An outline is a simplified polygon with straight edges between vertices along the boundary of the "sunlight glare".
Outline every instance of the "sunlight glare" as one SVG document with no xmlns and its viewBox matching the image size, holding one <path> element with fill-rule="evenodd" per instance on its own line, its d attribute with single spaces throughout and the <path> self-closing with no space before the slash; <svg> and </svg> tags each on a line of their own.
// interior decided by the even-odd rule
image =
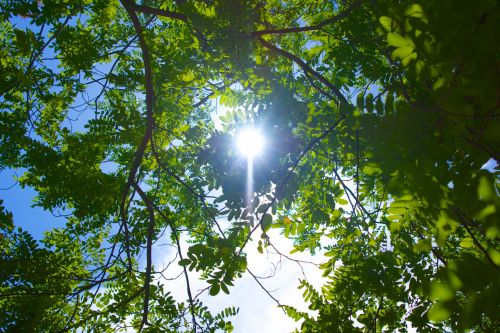
<svg viewBox="0 0 500 333">
<path fill-rule="evenodd" d="M 242 129 L 237 138 L 237 146 L 240 153 L 251 159 L 259 154 L 263 150 L 264 142 L 263 136 L 261 135 L 259 131 L 253 128 L 246 128 Z"/>
</svg>

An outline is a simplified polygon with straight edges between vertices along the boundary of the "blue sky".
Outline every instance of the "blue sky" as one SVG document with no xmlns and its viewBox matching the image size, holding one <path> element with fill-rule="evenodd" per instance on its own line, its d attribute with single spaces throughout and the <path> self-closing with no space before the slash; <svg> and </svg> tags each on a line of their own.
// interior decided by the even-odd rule
<svg viewBox="0 0 500 333">
<path fill-rule="evenodd" d="M 55 227 L 63 226 L 66 221 L 66 217 L 58 217 L 38 206 L 34 206 L 34 202 L 37 195 L 36 191 L 30 187 L 21 188 L 20 184 L 16 180 L 17 176 L 21 176 L 24 170 L 19 170 L 5 169 L 0 172 L 0 199 L 2 199 L 7 210 L 13 213 L 15 226 L 19 226 L 28 231 L 37 239 L 42 239 L 44 231 L 49 230 Z"/>
</svg>

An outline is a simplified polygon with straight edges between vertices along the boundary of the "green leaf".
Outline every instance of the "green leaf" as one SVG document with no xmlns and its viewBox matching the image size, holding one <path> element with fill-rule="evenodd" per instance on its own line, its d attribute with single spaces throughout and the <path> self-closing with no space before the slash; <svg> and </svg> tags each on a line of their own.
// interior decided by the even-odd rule
<svg viewBox="0 0 500 333">
<path fill-rule="evenodd" d="M 262 213 L 268 210 L 269 204 L 261 204 L 257 209 L 256 213 L 257 212 L 258 213 Z"/>
<path fill-rule="evenodd" d="M 345 205 L 349 204 L 348 200 L 341 198 L 337 198 L 336 202 L 341 205 Z"/>
<path fill-rule="evenodd" d="M 392 18 L 385 16 L 381 16 L 379 19 L 379 21 L 382 26 L 387 32 L 391 32 L 392 30 L 393 21 Z"/>
<path fill-rule="evenodd" d="M 388 212 L 393 215 L 403 215 L 407 212 L 407 208 L 403 207 L 394 207 L 390 206 L 392 207 L 388 208 Z"/>
<path fill-rule="evenodd" d="M 361 110 L 365 109 L 364 108 L 364 97 L 363 93 L 359 93 L 357 96 L 356 101 L 357 107 Z"/>
<path fill-rule="evenodd" d="M 407 56 L 408 57 L 403 58 L 401 62 L 404 67 L 408 66 L 412 61 L 417 59 L 417 53 L 414 52 Z"/>
<path fill-rule="evenodd" d="M 381 172 L 380 168 L 377 164 L 373 163 L 367 163 L 363 168 L 363 172 L 368 175 L 370 176 L 375 174 Z"/>
<path fill-rule="evenodd" d="M 221 282 L 220 286 L 222 290 L 225 294 L 229 294 L 230 293 L 228 288 L 227 288 L 226 284 L 222 283 Z"/>
<path fill-rule="evenodd" d="M 388 114 L 392 114 L 394 111 L 394 97 L 393 93 L 389 92 L 386 97 L 385 106 L 385 113 Z"/>
<path fill-rule="evenodd" d="M 23 54 L 28 54 L 30 51 L 30 40 L 27 32 L 24 31 L 19 29 L 14 29 L 15 35 L 15 39 L 16 45 Z"/>
<path fill-rule="evenodd" d="M 419 240 L 413 247 L 414 251 L 418 253 L 421 252 L 427 252 L 431 251 L 432 247 L 431 240 L 429 239 L 421 239 L 423 240 Z"/>
<path fill-rule="evenodd" d="M 394 50 L 391 54 L 392 59 L 397 60 L 399 59 L 400 60 L 404 59 L 409 56 L 413 53 L 414 48 L 410 46 L 405 46 L 403 47 L 399 47 Z"/>
<path fill-rule="evenodd" d="M 438 281 L 434 281 L 431 285 L 431 287 L 430 298 L 433 300 L 448 301 L 454 298 L 455 297 L 455 293 L 453 289 L 448 285 L 444 283 Z"/>
<path fill-rule="evenodd" d="M 410 39 L 406 37 L 404 37 L 397 33 L 393 32 L 387 34 L 387 41 L 389 45 L 400 48 L 403 47 L 414 47 L 413 41 Z"/>
<path fill-rule="evenodd" d="M 209 290 L 209 294 L 212 296 L 216 296 L 219 293 L 220 289 L 220 285 L 218 284 L 213 284 Z"/>
<path fill-rule="evenodd" d="M 449 318 L 451 314 L 451 311 L 441 302 L 437 302 L 433 304 L 429 310 L 428 315 L 429 320 L 436 322 L 441 322 Z"/>
<path fill-rule="evenodd" d="M 191 262 L 192 261 L 186 258 L 185 258 L 181 260 L 179 260 L 178 264 L 181 266 L 188 266 Z"/>
<path fill-rule="evenodd" d="M 266 232 L 271 228 L 272 222 L 272 215 L 268 214 L 265 214 L 263 218 L 262 217 L 262 222 L 261 226 L 264 232 Z"/>
<path fill-rule="evenodd" d="M 372 113 L 374 109 L 373 102 L 373 94 L 369 93 L 370 94 L 367 94 L 365 101 L 365 106 L 368 112 Z"/>
<path fill-rule="evenodd" d="M 421 5 L 414 3 L 415 4 L 411 4 L 410 7 L 405 10 L 405 15 L 408 16 L 420 18 L 424 19 L 422 20 L 426 22 L 427 22 L 426 17 L 425 19 L 425 14 L 421 6 Z"/>
<path fill-rule="evenodd" d="M 478 184 L 477 194 L 480 200 L 488 202 L 495 200 L 496 194 L 492 184 L 486 176 L 481 176 L 479 180 L 479 186 Z"/>
<path fill-rule="evenodd" d="M 492 247 L 489 247 L 487 251 L 492 261 L 498 266 L 500 266 L 500 251 L 499 251 Z"/>
<path fill-rule="evenodd" d="M 190 71 L 186 72 L 181 75 L 181 80 L 187 82 L 193 81 L 195 79 L 195 75 L 194 72 Z"/>
<path fill-rule="evenodd" d="M 460 242 L 460 246 L 464 248 L 470 248 L 474 246 L 474 242 L 472 238 L 468 237 L 465 238 L 461 240 L 463 241 Z"/>
<path fill-rule="evenodd" d="M 384 106 L 382 101 L 381 98 L 378 98 L 376 102 L 376 103 L 375 107 L 378 114 L 383 114 L 384 110 Z"/>
</svg>

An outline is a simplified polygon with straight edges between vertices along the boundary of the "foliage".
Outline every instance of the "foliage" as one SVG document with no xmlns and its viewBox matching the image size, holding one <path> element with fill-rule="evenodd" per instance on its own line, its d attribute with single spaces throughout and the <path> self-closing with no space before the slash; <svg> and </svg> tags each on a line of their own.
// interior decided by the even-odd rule
<svg viewBox="0 0 500 333">
<path fill-rule="evenodd" d="M 500 325 L 500 205 L 498 172 L 480 168 L 491 158 L 499 162 L 500 12 L 497 1 L 318 1 L 183 0 L 171 1 L 89 0 L 67 1 L 3 1 L 0 16 L 0 106 L 0 167 L 24 170 L 19 184 L 32 187 L 39 193 L 35 204 L 47 210 L 61 209 L 69 213 L 65 226 L 47 232 L 40 242 L 14 224 L 13 216 L 1 207 L 0 244 L 2 257 L 0 301 L 3 313 L 0 330 L 72 331 L 79 330 L 113 331 L 127 327 L 152 332 L 233 330 L 229 318 L 239 312 L 234 307 L 213 315 L 190 290 L 192 271 L 201 272 L 209 294 L 230 293 L 230 289 L 247 270 L 246 249 L 251 238 L 260 236 L 259 253 L 274 245 L 268 231 L 273 227 L 295 242 L 295 251 L 308 251 L 321 257 L 325 285 L 318 291 L 305 280 L 300 283 L 312 314 L 299 311 L 292 305 L 282 306 L 288 315 L 301 323 L 302 332 L 406 331 L 409 325 L 419 331 L 461 331 L 494 332 Z M 254 165 L 254 195 L 250 204 L 245 195 L 246 163 L 234 150 L 234 133 L 245 124 L 253 124 L 265 132 L 268 150 Z M 160 252 L 155 243 L 166 236 L 176 250 L 186 283 L 188 300 L 174 300 L 155 261 Z M 220 127 L 212 121 L 217 103 L 229 109 L 220 119 Z M 180 246 L 188 238 L 189 249 Z"/>
</svg>

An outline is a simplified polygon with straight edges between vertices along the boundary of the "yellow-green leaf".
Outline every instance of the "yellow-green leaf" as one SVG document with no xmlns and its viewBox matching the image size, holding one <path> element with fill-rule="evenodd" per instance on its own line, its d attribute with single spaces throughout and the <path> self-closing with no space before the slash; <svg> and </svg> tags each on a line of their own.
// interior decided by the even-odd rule
<svg viewBox="0 0 500 333">
<path fill-rule="evenodd" d="M 476 219 L 479 220 L 483 220 L 490 215 L 495 213 L 496 211 L 496 206 L 493 204 L 489 204 L 491 205 L 488 205 L 484 208 L 476 215 Z"/>
<path fill-rule="evenodd" d="M 487 251 L 491 259 L 495 264 L 500 266 L 500 251 L 499 251 L 492 247 L 489 247 Z"/>
<path fill-rule="evenodd" d="M 379 19 L 379 21 L 382 26 L 385 30 L 389 32 L 392 31 L 392 25 L 393 21 L 392 18 L 385 16 L 381 16 Z"/>
<path fill-rule="evenodd" d="M 363 172 L 368 175 L 373 175 L 377 173 L 381 172 L 381 171 L 378 165 L 374 163 L 367 163 L 363 168 Z"/>
<path fill-rule="evenodd" d="M 434 304 L 433 304 L 430 309 L 428 313 L 428 316 L 429 320 L 436 322 L 440 322 L 445 320 L 448 319 L 451 314 L 451 311 L 445 307 L 443 303 L 439 302 L 438 302 Z"/>
<path fill-rule="evenodd" d="M 420 241 L 413 246 L 414 251 L 418 253 L 421 252 L 429 252 L 431 249 L 432 248 L 431 241 L 430 239 L 421 239 Z"/>
<path fill-rule="evenodd" d="M 410 46 L 403 46 L 405 47 L 400 47 L 395 49 L 391 54 L 392 59 L 395 60 L 401 59 L 399 60 L 401 60 L 409 56 L 413 52 L 414 48 Z"/>
<path fill-rule="evenodd" d="M 485 201 L 490 201 L 494 199 L 496 195 L 494 189 L 492 185 L 486 176 L 482 176 L 479 180 L 479 183 L 477 191 L 478 196 L 480 200 Z"/>
<path fill-rule="evenodd" d="M 460 246 L 464 248 L 469 248 L 474 246 L 474 242 L 473 242 L 472 238 L 468 237 L 461 240 L 463 241 L 460 242 Z"/>
<path fill-rule="evenodd" d="M 195 76 L 193 72 L 192 71 L 188 71 L 190 72 L 183 73 L 180 78 L 181 78 L 182 81 L 188 82 L 194 80 Z"/>
<path fill-rule="evenodd" d="M 455 292 L 451 289 L 449 285 L 443 283 L 438 281 L 434 281 L 431 285 L 430 298 L 434 300 L 448 301 L 449 300 L 453 299 L 455 296 Z"/>
<path fill-rule="evenodd" d="M 387 34 L 387 42 L 391 45 L 397 47 L 403 47 L 410 46 L 414 47 L 413 41 L 411 39 L 407 38 L 404 37 L 397 33 L 393 32 Z"/>
<path fill-rule="evenodd" d="M 391 207 L 388 209 L 388 213 L 394 215 L 402 215 L 406 213 L 407 209 L 408 208 L 402 207 Z"/>
<path fill-rule="evenodd" d="M 401 62 L 403 66 L 407 66 L 412 60 L 416 60 L 417 58 L 417 53 L 414 52 L 412 53 L 403 59 L 402 60 Z"/>
<path fill-rule="evenodd" d="M 424 22 L 427 23 L 427 20 L 424 12 L 420 4 L 412 4 L 409 8 L 405 10 L 405 15 L 407 16 L 419 18 Z"/>
</svg>

